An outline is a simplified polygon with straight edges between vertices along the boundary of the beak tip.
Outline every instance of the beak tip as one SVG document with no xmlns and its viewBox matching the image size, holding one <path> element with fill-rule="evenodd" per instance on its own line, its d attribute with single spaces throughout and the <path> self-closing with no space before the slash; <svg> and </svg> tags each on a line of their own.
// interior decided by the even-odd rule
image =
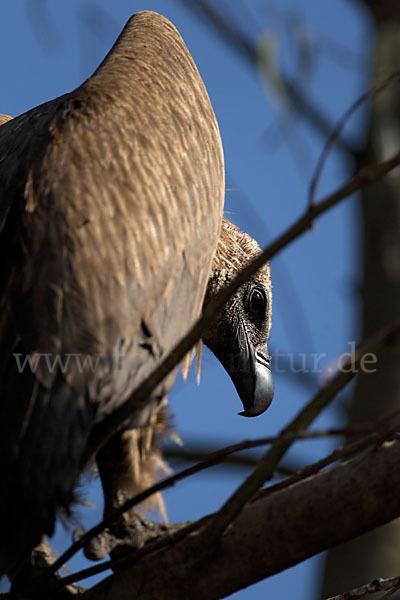
<svg viewBox="0 0 400 600">
<path fill-rule="evenodd" d="M 245 410 L 238 413 L 237 414 L 241 416 L 248 417 L 255 417 L 260 415 L 266 411 L 269 407 L 272 401 L 272 398 L 268 400 L 263 402 L 262 405 L 253 404 L 252 406 Z"/>
<path fill-rule="evenodd" d="M 251 410 L 247 410 L 237 413 L 239 416 L 248 417 L 246 418 L 251 418 L 257 416 L 262 413 L 252 413 Z M 263 410 L 262 412 L 264 412 Z"/>
<path fill-rule="evenodd" d="M 245 410 L 239 413 L 240 416 L 253 417 L 260 415 L 268 409 L 273 399 L 274 393 L 274 383 L 270 370 L 262 365 L 257 365 L 256 370 L 256 383 L 254 391 L 254 395 L 251 404 L 244 405 Z"/>
<path fill-rule="evenodd" d="M 247 417 L 252 416 L 248 414 L 247 415 L 247 411 L 244 411 L 236 413 L 240 416 Z"/>
</svg>

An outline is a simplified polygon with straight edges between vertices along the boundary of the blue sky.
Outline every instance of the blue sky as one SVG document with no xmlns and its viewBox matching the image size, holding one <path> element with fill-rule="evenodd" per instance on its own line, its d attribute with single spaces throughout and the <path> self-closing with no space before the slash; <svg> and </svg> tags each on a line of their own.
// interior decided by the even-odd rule
<svg viewBox="0 0 400 600">
<path fill-rule="evenodd" d="M 298 217 L 306 205 L 308 185 L 323 143 L 305 122 L 296 123 L 293 114 L 284 110 L 282 98 L 276 99 L 258 72 L 232 52 L 209 25 L 198 19 L 182 1 L 75 0 L 50 2 L 46 19 L 39 8 L 47 3 L 37 0 L 3 0 L 0 23 L 0 47 L 2 59 L 0 94 L 0 112 L 15 116 L 34 106 L 73 89 L 91 74 L 109 49 L 128 18 L 139 9 L 155 10 L 170 18 L 182 34 L 206 84 L 220 127 L 224 146 L 228 189 L 225 206 L 229 218 L 265 245 Z M 314 227 L 271 262 L 274 290 L 271 347 L 285 353 L 323 354 L 322 369 L 348 348 L 348 342 L 358 339 L 358 310 L 357 286 L 360 281 L 358 203 L 352 198 L 322 217 Z M 371 43 L 371 25 L 354 1 L 321 2 L 317 0 L 247 0 L 236 0 L 231 14 L 237 16 L 245 34 L 274 43 L 287 72 L 296 74 L 293 58 L 298 35 L 309 41 L 316 58 L 310 75 L 304 72 L 304 88 L 334 123 L 346 108 L 368 87 L 367 58 Z M 179 375 L 170 400 L 177 429 L 183 440 L 205 441 L 213 448 L 244 439 L 276 434 L 304 403 L 321 382 L 322 373 L 311 374 L 305 385 L 301 375 L 276 373 L 276 396 L 268 412 L 256 419 L 244 419 L 236 415 L 242 406 L 228 377 L 211 353 L 204 351 L 201 384 L 197 387 L 193 373 L 185 383 Z M 242 473 L 218 468 L 181 483 L 165 494 L 170 521 L 192 520 L 217 509 L 242 480 Z M 243 600 L 267 597 L 310 599 L 318 584 L 320 557 L 315 558 L 231 596 Z M 351 172 L 339 153 L 333 152 L 319 185 L 317 197 L 321 198 L 344 182 Z M 313 460 L 330 449 L 330 442 L 297 443 L 290 453 L 290 459 L 297 463 Z M 98 485 L 94 482 L 86 497 L 97 507 L 83 511 L 85 524 L 93 524 L 99 519 L 101 502 Z M 340 423 L 342 413 L 339 400 L 318 419 L 319 427 Z M 361 139 L 362 114 L 352 120 L 345 132 L 354 139 Z M 70 534 L 59 531 L 55 543 L 58 549 L 66 548 Z M 84 564 L 80 556 L 70 566 L 81 569 Z M 99 18 L 91 26 L 87 19 L 94 14 Z M 289 130 L 289 135 L 283 132 L 282 122 Z"/>
</svg>

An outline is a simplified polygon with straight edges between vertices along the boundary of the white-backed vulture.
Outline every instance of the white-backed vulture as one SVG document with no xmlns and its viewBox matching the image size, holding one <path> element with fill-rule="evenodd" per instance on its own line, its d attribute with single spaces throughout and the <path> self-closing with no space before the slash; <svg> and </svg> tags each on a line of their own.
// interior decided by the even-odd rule
<svg viewBox="0 0 400 600">
<path fill-rule="evenodd" d="M 52 534 L 57 509 L 69 509 L 79 474 L 80 462 L 91 431 L 130 396 L 195 322 L 206 302 L 260 250 L 253 240 L 223 219 L 224 175 L 222 147 L 217 123 L 200 75 L 180 35 L 168 20 L 152 11 L 133 15 L 103 63 L 81 86 L 14 119 L 2 119 L 0 134 L 0 450 L 2 465 L 0 500 L 0 572 L 11 572 L 45 534 Z M 204 340 L 228 371 L 243 402 L 246 417 L 261 413 L 272 400 L 273 389 L 267 350 L 271 305 L 269 266 L 265 267 L 232 298 Z M 100 452 L 98 461 L 108 507 L 115 504 L 131 485 L 127 483 L 132 455 L 132 436 L 149 428 L 155 432 L 158 409 L 173 383 L 175 371 L 165 379 L 145 404 Z M 131 451 L 123 449 L 128 437 Z"/>
</svg>

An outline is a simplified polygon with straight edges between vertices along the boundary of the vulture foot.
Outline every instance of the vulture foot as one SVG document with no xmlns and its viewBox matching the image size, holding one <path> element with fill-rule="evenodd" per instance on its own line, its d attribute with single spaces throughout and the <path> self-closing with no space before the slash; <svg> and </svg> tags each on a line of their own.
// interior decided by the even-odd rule
<svg viewBox="0 0 400 600">
<path fill-rule="evenodd" d="M 137 514 L 133 520 L 128 523 L 122 519 L 116 523 L 89 542 L 84 551 L 86 557 L 90 560 L 96 561 L 103 560 L 109 553 L 112 559 L 118 559 L 129 555 L 133 557 L 148 544 L 170 536 L 182 528 L 182 522 L 176 525 L 150 521 Z"/>
</svg>

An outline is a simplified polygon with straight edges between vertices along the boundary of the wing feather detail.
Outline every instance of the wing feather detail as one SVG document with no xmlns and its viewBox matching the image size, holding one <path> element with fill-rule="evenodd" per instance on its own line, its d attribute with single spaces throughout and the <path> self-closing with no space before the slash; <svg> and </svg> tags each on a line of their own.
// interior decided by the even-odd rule
<svg viewBox="0 0 400 600">
<path fill-rule="evenodd" d="M 107 57 L 93 75 L 75 90 L 11 120 L 0 120 L 0 253 L 5 259 L 0 266 L 0 410 L 0 443 L 10 466 L 2 481 L 1 519 L 11 514 L 8 534 L 13 537 L 16 519 L 21 519 L 14 543 L 29 546 L 37 541 L 40 533 L 53 531 L 55 507 L 70 504 L 73 484 L 78 475 L 80 457 L 92 427 L 128 397 L 189 328 L 200 314 L 221 226 L 224 191 L 223 155 L 218 127 L 204 84 L 180 35 L 167 19 L 149 11 L 132 16 Z M 145 415 L 132 415 L 132 424 L 145 425 L 157 399 L 152 398 Z M 25 495 L 33 490 L 31 515 L 20 517 Z M 34 368 L 18 371 L 13 354 L 30 360 Z M 9 561 L 15 559 L 9 542 L 0 547 L 0 563 L 9 550 Z M 162 398 L 173 382 L 173 373 L 155 394 Z M 46 356 L 65 361 L 50 369 Z M 79 366 L 74 357 L 91 358 Z M 12 477 L 12 486 L 7 489 L 7 477 Z M 12 423 L 6 418 L 12 407 Z"/>
</svg>

